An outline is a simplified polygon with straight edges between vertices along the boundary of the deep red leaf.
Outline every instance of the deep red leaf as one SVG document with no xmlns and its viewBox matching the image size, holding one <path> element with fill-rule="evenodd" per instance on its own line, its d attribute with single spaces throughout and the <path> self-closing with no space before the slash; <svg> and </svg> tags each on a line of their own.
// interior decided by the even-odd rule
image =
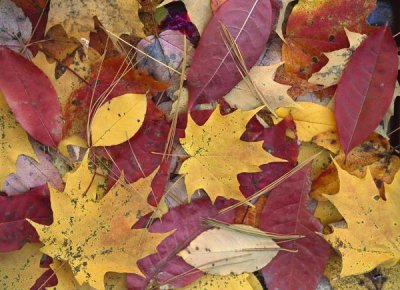
<svg viewBox="0 0 400 290">
<path fill-rule="evenodd" d="M 37 67 L 31 62 L 20 55 L 5 47 L 0 47 L 0 65 L 1 69 L 0 80 L 0 88 L 6 100 L 16 119 L 27 132 L 34 138 L 44 144 L 55 148 L 62 138 L 62 118 L 61 107 L 55 90 L 47 76 Z"/>
<path fill-rule="evenodd" d="M 242 78 L 232 57 L 225 43 L 221 29 L 221 23 L 225 24 L 232 35 L 235 39 L 245 61 L 247 67 L 250 68 L 254 65 L 260 56 L 270 35 L 272 24 L 272 13 L 270 0 L 231 0 L 221 6 L 205 28 L 198 46 L 196 50 L 188 77 L 189 101 L 189 110 L 196 104 L 213 102 L 219 99 L 231 90 Z"/>
<path fill-rule="evenodd" d="M 335 115 L 340 143 L 346 154 L 352 149 L 363 142 L 375 129 L 383 118 L 391 103 L 397 78 L 398 65 L 397 48 L 389 27 L 384 26 L 371 34 L 358 48 L 353 54 L 343 73 L 338 85 L 336 92 L 336 100 Z"/>
<path fill-rule="evenodd" d="M 209 217 L 214 218 L 231 224 L 234 220 L 235 211 L 233 210 L 221 215 L 217 215 L 219 210 L 233 204 L 233 201 L 218 198 L 213 205 L 209 199 L 199 199 L 172 209 L 159 221 L 154 222 L 150 228 L 150 232 L 167 232 L 175 229 L 174 233 L 161 242 L 157 248 L 159 252 L 138 261 L 138 265 L 147 278 L 145 279 L 136 275 L 128 274 L 128 289 L 145 289 L 150 281 L 159 283 L 168 282 L 176 287 L 182 287 L 196 280 L 202 273 L 198 271 L 192 272 L 194 268 L 188 264 L 180 257 L 176 256 L 178 252 L 186 247 L 195 237 L 208 228 L 202 224 L 202 217 Z M 192 274 L 176 277 L 181 274 L 187 273 L 189 270 Z"/>
<path fill-rule="evenodd" d="M 260 124 L 256 118 L 252 118 L 248 124 L 245 132 L 242 136 L 242 140 L 251 142 L 258 141 L 264 141 L 263 148 L 274 156 L 287 160 L 287 163 L 278 162 L 266 164 L 261 166 L 262 172 L 250 173 L 242 173 L 237 176 L 240 184 L 240 189 L 244 196 L 248 197 L 263 188 L 289 171 L 293 168 L 296 162 L 299 151 L 299 145 L 296 138 L 294 139 L 290 139 L 286 136 L 288 129 L 295 133 L 295 124 L 291 119 L 287 118 L 283 120 L 278 124 L 269 128 L 265 128 Z"/>
<path fill-rule="evenodd" d="M 46 193 L 47 187 L 45 189 L 41 187 L 19 195 L 7 196 L 0 196 L 0 252 L 6 252 L 16 250 L 22 247 L 27 242 L 39 242 L 38 236 L 35 230 L 25 219 L 28 218 L 41 224 L 49 225 L 52 221 L 52 213 L 50 205 L 49 195 Z"/>
<path fill-rule="evenodd" d="M 315 289 L 323 273 L 330 254 L 330 248 L 323 238 L 315 233 L 322 231 L 322 224 L 307 210 L 307 200 L 311 185 L 310 174 L 310 165 L 297 172 L 270 193 L 260 219 L 260 229 L 271 232 L 283 234 L 299 234 L 306 237 L 292 241 L 280 243 L 280 247 L 292 250 L 297 250 L 297 252 L 280 251 L 276 257 L 265 267 L 262 270 L 268 289 L 303 290 Z"/>
</svg>

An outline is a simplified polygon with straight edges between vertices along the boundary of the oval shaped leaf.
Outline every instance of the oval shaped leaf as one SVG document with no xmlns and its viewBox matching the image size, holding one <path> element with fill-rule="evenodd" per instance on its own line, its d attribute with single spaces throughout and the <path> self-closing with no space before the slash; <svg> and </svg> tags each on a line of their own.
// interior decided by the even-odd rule
<svg viewBox="0 0 400 290">
<path fill-rule="evenodd" d="M 208 103 L 219 99 L 229 92 L 242 78 L 230 53 L 225 43 L 221 29 L 221 22 L 225 25 L 235 40 L 240 50 L 246 64 L 247 68 L 251 68 L 256 62 L 260 56 L 270 35 L 272 24 L 272 16 L 270 0 L 230 0 L 220 7 L 205 29 L 198 47 L 194 56 L 188 78 L 189 100 L 189 108 L 196 104 L 203 103 Z"/>
<path fill-rule="evenodd" d="M 1 69 L 0 80 L 0 88 L 6 100 L 16 119 L 27 132 L 35 139 L 44 144 L 55 148 L 62 138 L 62 118 L 61 107 L 55 90 L 47 76 L 37 67 L 32 63 L 20 55 L 5 47 L 0 47 L 0 65 Z"/>
<path fill-rule="evenodd" d="M 99 108 L 96 112 L 91 124 L 91 128 L 92 146 L 107 146 L 116 145 L 124 142 L 131 138 L 139 130 L 143 123 L 147 107 L 147 99 L 145 94 L 126 94 L 114 98 Z"/>
<path fill-rule="evenodd" d="M 352 56 L 340 79 L 336 93 L 336 102 L 335 115 L 338 133 L 340 142 L 346 154 L 352 149 L 366 139 L 374 130 L 383 118 L 391 103 L 397 77 L 398 64 L 397 49 L 391 33 L 390 28 L 385 26 L 372 33 L 359 47 Z"/>
</svg>

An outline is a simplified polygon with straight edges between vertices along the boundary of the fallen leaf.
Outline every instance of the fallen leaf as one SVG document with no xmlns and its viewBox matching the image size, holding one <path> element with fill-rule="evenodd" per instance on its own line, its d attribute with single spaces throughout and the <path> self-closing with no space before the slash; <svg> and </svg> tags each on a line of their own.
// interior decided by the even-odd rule
<svg viewBox="0 0 400 290">
<path fill-rule="evenodd" d="M 16 121 L 7 104 L 0 90 L 0 127 L 2 128 L 0 138 L 0 162 L 1 166 L 0 177 L 0 187 L 4 188 L 7 175 L 16 171 L 16 164 L 18 157 L 22 154 L 36 159 L 36 156 L 32 148 L 27 135 L 25 132 Z"/>
<path fill-rule="evenodd" d="M 38 243 L 34 244 L 27 243 L 22 249 L 8 253 L 0 253 L 0 261 L 1 265 L 0 272 L 0 285 L 3 290 L 24 289 L 30 289 L 35 283 L 35 281 L 48 269 L 40 268 L 40 261 L 43 254 L 40 251 L 41 244 Z"/>
<path fill-rule="evenodd" d="M 39 145 L 36 143 L 32 143 L 35 154 L 40 162 L 38 163 L 33 159 L 24 155 L 19 156 L 16 162 L 16 173 L 9 174 L 3 187 L 2 190 L 3 191 L 10 195 L 19 193 L 26 192 L 33 188 L 45 185 L 46 187 L 48 182 L 55 188 L 62 191 L 64 187 L 60 174 L 51 161 L 51 156 L 43 152 Z"/>
<path fill-rule="evenodd" d="M 308 102 L 299 102 L 299 106 L 296 108 L 286 109 L 288 108 L 278 108 L 275 112 L 279 118 L 274 118 L 274 123 L 278 122 L 283 118 L 291 115 L 296 125 L 296 130 L 298 138 L 301 141 L 308 142 L 312 140 L 312 138 L 320 133 L 336 129 L 336 125 L 333 111 L 328 108 L 328 107 Z"/>
<path fill-rule="evenodd" d="M 328 150 L 334 154 L 338 154 L 341 148 L 340 145 L 337 134 L 337 132 L 333 130 L 328 130 L 330 131 L 323 132 L 318 134 L 313 137 L 311 141 L 315 144 L 319 146 Z"/>
<path fill-rule="evenodd" d="M 303 238 L 291 241 L 279 243 L 280 247 L 290 251 L 280 251 L 271 263 L 262 269 L 263 274 L 267 287 L 271 289 L 306 290 L 316 288 L 323 274 L 324 269 L 330 254 L 330 247 L 317 233 L 322 231 L 322 226 L 318 220 L 314 218 L 307 208 L 307 202 L 311 184 L 310 175 L 310 166 L 307 166 L 295 173 L 283 183 L 271 191 L 268 198 L 260 219 L 260 230 L 282 234 L 295 234 L 304 236 Z"/>
<path fill-rule="evenodd" d="M 397 47 L 390 30 L 386 25 L 367 37 L 353 54 L 348 64 L 345 69 L 338 85 L 335 96 L 335 117 L 337 125 L 339 139 L 343 149 L 347 154 L 356 146 L 366 139 L 374 130 L 378 125 L 384 116 L 391 103 L 398 73 L 397 66 Z"/>
<path fill-rule="evenodd" d="M 340 272 L 342 266 L 340 257 L 337 255 L 332 255 L 325 271 L 325 275 L 328 279 L 333 289 L 338 290 L 347 290 L 351 289 L 366 290 L 372 289 L 389 290 L 396 289 L 400 283 L 400 264 L 390 268 L 383 267 L 379 267 L 371 271 L 371 272 L 360 275 L 341 277 Z"/>
<path fill-rule="evenodd" d="M 9 0 L 2 0 L 0 3 L 0 45 L 3 45 L 16 52 L 21 52 L 25 47 L 30 38 L 32 31 L 32 25 L 29 19 L 25 15 L 22 9 L 17 6 L 13 1 Z M 30 54 L 29 50 L 24 53 L 25 56 L 29 56 Z"/>
<path fill-rule="evenodd" d="M 242 110 L 250 110 L 264 104 L 267 104 L 269 108 L 273 111 L 279 107 L 296 107 L 297 105 L 295 101 L 288 95 L 287 91 L 291 86 L 281 84 L 274 81 L 276 71 L 283 63 L 276 63 L 278 64 L 267 66 L 254 66 L 250 71 L 248 76 L 253 82 L 259 91 L 262 97 L 262 100 L 257 96 L 245 80 L 243 80 L 236 85 L 228 94 L 224 96 L 225 101 L 227 101 L 230 106 L 238 108 Z"/>
<path fill-rule="evenodd" d="M 345 27 L 351 31 L 359 33 L 366 33 L 371 30 L 365 20 L 370 13 L 376 6 L 376 1 L 372 0 L 355 0 L 351 1 L 345 0 L 323 0 L 319 1 L 309 0 L 300 0 L 294 7 L 287 21 L 285 42 L 282 48 L 282 59 L 285 63 L 285 72 L 293 74 L 303 79 L 308 79 L 312 73 L 321 69 L 328 61 L 322 52 L 328 52 L 348 47 L 348 42 L 344 28 Z"/>
<path fill-rule="evenodd" d="M 213 13 L 215 14 L 219 7 L 223 5 L 221 4 L 223 4 L 228 0 L 211 0 L 211 8 Z"/>
<path fill-rule="evenodd" d="M 73 92 L 84 85 L 84 81 L 88 79 L 91 71 L 91 65 L 96 62 L 99 57 L 99 55 L 91 49 L 89 49 L 87 57 L 82 61 L 76 53 L 73 63 L 66 69 L 65 67 L 65 71 L 59 78 L 55 74 L 55 70 L 57 65 L 56 62 L 50 63 L 47 60 L 44 54 L 40 52 L 31 61 L 44 72 L 51 82 L 55 89 L 63 111 L 64 111 L 67 104 L 72 93 Z"/>
<path fill-rule="evenodd" d="M 146 279 L 142 279 L 137 275 L 128 274 L 128 284 L 129 288 L 143 289 L 151 285 L 162 285 L 167 283 L 177 287 L 182 287 L 191 283 L 204 274 L 199 271 L 197 271 L 180 257 L 176 255 L 179 251 L 183 249 L 198 235 L 209 228 L 202 221 L 205 217 L 216 219 L 228 223 L 232 223 L 234 219 L 236 210 L 232 210 L 222 214 L 217 213 L 222 209 L 233 204 L 234 202 L 220 198 L 217 199 L 214 204 L 207 198 L 192 200 L 190 204 L 186 202 L 179 206 L 172 208 L 161 220 L 157 220 L 150 226 L 150 231 L 164 233 L 174 230 L 174 233 L 161 242 L 157 248 L 158 252 L 138 261 L 139 268 L 146 275 Z"/>
<path fill-rule="evenodd" d="M 272 162 L 280 162 L 285 161 L 273 156 L 262 149 L 262 142 L 244 142 L 239 139 L 243 133 L 248 122 L 261 108 L 250 111 L 244 111 L 238 110 L 225 116 L 221 115 L 220 111 L 218 106 L 204 125 L 198 126 L 189 115 L 188 119 L 188 124 L 185 132 L 186 136 L 180 139 L 181 144 L 184 150 L 188 153 L 190 157 L 184 161 L 178 173 L 185 175 L 185 182 L 189 198 L 198 189 L 204 189 L 213 201 L 219 196 L 241 200 L 245 200 L 239 189 L 239 183 L 237 179 L 237 175 L 242 172 L 260 172 L 260 165 Z"/>
<path fill-rule="evenodd" d="M 104 276 L 107 272 L 140 273 L 135 261 L 155 251 L 157 246 L 168 234 L 149 234 L 146 229 L 130 229 L 142 214 L 147 214 L 146 209 L 152 210 L 147 204 L 145 198 L 151 189 L 150 184 L 154 174 L 133 184 L 124 184 L 123 175 L 116 185 L 100 200 L 94 200 L 96 189 L 96 184 L 93 185 L 91 176 L 92 174 L 88 168 L 88 155 L 86 155 L 80 166 L 75 172 L 69 174 L 64 192 L 58 192 L 52 188 L 50 194 L 53 213 L 53 222 L 49 227 L 30 221 L 37 231 L 41 240 L 45 246 L 40 250 L 55 259 L 68 262 L 76 279 L 80 285 L 85 282 L 96 289 L 104 289 Z"/>
<path fill-rule="evenodd" d="M 189 109 L 198 104 L 213 102 L 221 98 L 229 92 L 241 79 L 241 75 L 225 43 L 221 30 L 221 22 L 227 27 L 233 38 L 236 42 L 240 50 L 247 68 L 251 68 L 257 61 L 262 52 L 269 37 L 272 26 L 272 16 L 270 0 L 230 0 L 222 6 L 211 19 L 204 32 L 194 55 L 188 77 L 189 101 Z M 206 65 L 203 61 L 208 60 Z"/>
<path fill-rule="evenodd" d="M 133 34 L 139 37 L 144 37 L 143 26 L 139 19 L 138 12 L 140 5 L 136 0 L 121 0 L 117 2 L 104 2 L 100 3 L 96 0 L 83 1 L 64 1 L 56 0 L 51 2 L 46 30 L 47 31 L 53 26 L 61 23 L 68 35 L 84 43 L 89 40 L 89 33 L 94 30 L 94 22 L 93 17 L 96 16 L 100 21 L 104 27 L 119 37 L 122 34 Z"/>
<path fill-rule="evenodd" d="M 367 167 L 370 170 L 374 178 L 382 196 L 384 196 L 384 192 L 383 183 L 391 183 L 394 176 L 400 167 L 400 158 L 393 154 L 390 144 L 386 139 L 376 134 L 372 134 L 368 139 L 358 146 L 353 149 L 349 154 L 345 155 L 343 151 L 338 154 L 335 158 L 335 161 L 345 170 L 351 174 L 360 178 L 366 175 Z M 332 162 L 327 168 L 318 178 L 314 180 L 310 196 L 317 200 L 326 201 L 322 194 L 336 194 L 339 189 L 339 181 L 336 168 Z"/>
<path fill-rule="evenodd" d="M 348 48 L 344 48 L 323 54 L 328 58 L 328 63 L 319 71 L 312 74 L 311 78 L 308 79 L 308 82 L 329 87 L 338 83 L 347 64 L 351 57 L 353 53 L 358 47 L 366 37 L 366 35 L 350 31 L 345 28 L 346 35 L 350 44 Z"/>
<path fill-rule="evenodd" d="M 281 5 L 275 31 L 284 42 L 285 40 L 285 39 L 283 35 L 282 26 L 286 17 L 286 13 L 285 13 L 289 4 L 295 0 L 281 0 Z"/>
<path fill-rule="evenodd" d="M 34 228 L 30 225 L 26 219 L 27 218 L 43 224 L 50 224 L 52 220 L 52 213 L 50 207 L 50 202 L 48 194 L 41 188 L 38 188 L 22 194 L 11 196 L 0 196 L 0 252 L 4 252 L 13 251 L 19 249 L 27 242 L 39 242 L 38 236 Z"/>
<path fill-rule="evenodd" d="M 386 200 L 382 199 L 369 170 L 364 178 L 361 179 L 350 174 L 336 165 L 340 181 L 340 188 L 338 193 L 334 195 L 324 195 L 335 206 L 346 221 L 348 228 L 343 228 L 333 227 L 333 233 L 325 235 L 325 239 L 337 250 L 341 253 L 343 266 L 340 274 L 342 277 L 352 275 L 362 274 L 370 271 L 378 266 L 393 266 L 400 260 L 400 234 L 400 221 L 398 213 L 400 209 L 400 200 L 398 190 L 400 175 L 397 174 L 392 184 L 387 186 L 386 194 Z"/>
<path fill-rule="evenodd" d="M 147 106 L 147 99 L 145 94 L 123 94 L 125 95 L 117 96 L 109 101 L 96 110 L 90 125 L 92 146 L 108 146 L 120 144 L 126 141 L 136 134 L 142 125 L 145 117 Z"/>
<path fill-rule="evenodd" d="M 267 264 L 278 254 L 280 247 L 273 241 L 271 236 L 260 230 L 247 225 L 241 225 L 237 224 L 227 228 L 215 228 L 207 230 L 194 239 L 187 248 L 181 251 L 178 255 L 182 257 L 186 262 L 204 272 L 218 275 L 239 274 L 246 272 L 253 272 L 262 268 Z"/>
<path fill-rule="evenodd" d="M 208 274 L 200 278 L 191 284 L 179 290 L 185 290 L 204 289 L 206 288 L 210 290 L 221 289 L 221 290 L 228 289 L 254 290 L 262 290 L 263 288 L 255 275 L 251 273 L 246 273 L 239 275 L 230 275 L 224 276 L 214 275 Z"/>
<path fill-rule="evenodd" d="M 47 287 L 46 290 L 96 290 L 85 282 L 82 286 L 77 282 L 68 263 L 55 260 L 53 262 L 50 266 L 54 273 L 57 277 L 58 282 L 56 286 L 52 287 Z M 117 290 L 126 290 L 126 275 L 118 273 L 109 272 L 105 274 L 104 283 L 104 288 L 108 290 L 114 289 Z"/>
<path fill-rule="evenodd" d="M 62 129 L 63 123 L 61 113 L 61 107 L 54 89 L 51 83 L 45 74 L 33 64 L 18 54 L 4 47 L 0 47 L 0 65 L 2 69 L 0 76 L 0 88 L 6 100 L 16 119 L 27 132 L 34 138 L 40 142 L 51 147 L 56 147 L 62 137 Z"/>
</svg>

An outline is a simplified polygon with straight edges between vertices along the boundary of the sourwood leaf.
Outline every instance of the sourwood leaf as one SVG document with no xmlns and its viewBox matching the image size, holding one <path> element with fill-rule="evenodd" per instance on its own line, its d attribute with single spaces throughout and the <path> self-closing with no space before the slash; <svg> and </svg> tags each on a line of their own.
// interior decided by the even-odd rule
<svg viewBox="0 0 400 290">
<path fill-rule="evenodd" d="M 272 16 L 270 0 L 230 0 L 220 7 L 207 25 L 194 55 L 190 71 L 188 76 L 189 102 L 189 110 L 196 104 L 213 102 L 221 98 L 231 90 L 242 78 L 240 73 L 225 43 L 221 29 L 222 22 L 228 29 L 240 50 L 247 68 L 251 68 L 256 62 L 261 54 L 270 35 L 272 24 Z M 207 59 L 207 65 L 203 62 Z"/>
<path fill-rule="evenodd" d="M 335 117 L 337 125 L 339 139 L 342 147 L 346 154 L 352 149 L 366 139 L 375 129 L 383 118 L 391 103 L 397 78 L 398 67 L 397 47 L 390 30 L 389 26 L 385 26 L 378 29 L 367 37 L 353 54 L 343 73 L 338 85 L 335 96 Z"/>
<path fill-rule="evenodd" d="M 97 289 L 104 289 L 104 275 L 108 272 L 131 273 L 140 273 L 135 261 L 155 251 L 157 246 L 168 234 L 153 234 L 144 229 L 131 229 L 132 225 L 143 215 L 152 210 L 145 200 L 151 190 L 150 186 L 153 174 L 132 184 L 125 184 L 123 175 L 119 180 L 101 200 L 94 200 L 97 183 L 90 178 L 92 174 L 88 168 L 88 152 L 77 170 L 69 174 L 64 192 L 59 192 L 51 188 L 50 193 L 51 202 L 53 213 L 53 224 L 46 226 L 30 221 L 37 231 L 44 246 L 41 251 L 58 260 L 66 261 L 71 267 L 73 273 L 80 286 L 85 282 Z"/>
<path fill-rule="evenodd" d="M 143 123 L 147 107 L 147 99 L 145 94 L 125 94 L 114 98 L 102 105 L 95 113 L 90 127 L 91 129 L 91 138 L 93 146 L 108 146 L 120 144 L 126 141 L 136 134 L 141 127 Z"/>
<path fill-rule="evenodd" d="M 347 223 L 347 228 L 343 228 L 333 227 L 333 233 L 325 236 L 325 238 L 335 249 L 339 251 L 342 257 L 342 265 L 341 276 L 357 275 L 368 272 L 380 265 L 387 266 L 394 266 L 400 259 L 400 196 L 399 194 L 400 174 L 397 173 L 392 183 L 386 187 L 386 200 L 382 199 L 372 177 L 370 170 L 367 170 L 366 176 L 361 179 L 348 173 L 336 164 L 337 169 L 340 181 L 340 188 L 338 194 L 324 196 L 336 207 Z"/>
<path fill-rule="evenodd" d="M 262 149 L 262 142 L 247 142 L 240 140 L 248 122 L 261 108 L 249 111 L 236 110 L 235 112 L 222 116 L 218 105 L 206 123 L 201 126 L 197 125 L 189 114 L 187 127 L 185 133 L 185 137 L 179 140 L 183 148 L 190 157 L 183 162 L 178 174 L 185 174 L 185 183 L 189 198 L 198 189 L 204 189 L 213 201 L 219 196 L 241 200 L 245 200 L 239 189 L 239 183 L 236 175 L 242 172 L 257 172 L 261 171 L 259 166 L 270 162 L 280 162 L 285 161 L 273 156 Z"/>
<path fill-rule="evenodd" d="M 268 198 L 260 218 L 260 230 L 282 234 L 293 234 L 302 235 L 303 238 L 279 243 L 280 247 L 291 251 L 280 251 L 276 257 L 265 267 L 262 270 L 268 289 L 306 290 L 316 288 L 321 278 L 330 254 L 330 246 L 315 232 L 321 232 L 322 226 L 318 220 L 312 216 L 307 207 L 308 195 L 311 185 L 310 166 L 307 166 L 302 169 L 291 176 L 283 183 L 271 191 Z"/>
<path fill-rule="evenodd" d="M 51 147 L 56 147 L 62 137 L 62 129 L 63 123 L 60 103 L 57 98 L 57 95 L 50 81 L 44 73 L 37 67 L 29 61 L 13 51 L 5 47 L 0 47 L 0 65 L 2 69 L 0 76 L 0 88 L 6 100 L 16 119 L 27 132 L 34 138 L 40 142 Z"/>
</svg>

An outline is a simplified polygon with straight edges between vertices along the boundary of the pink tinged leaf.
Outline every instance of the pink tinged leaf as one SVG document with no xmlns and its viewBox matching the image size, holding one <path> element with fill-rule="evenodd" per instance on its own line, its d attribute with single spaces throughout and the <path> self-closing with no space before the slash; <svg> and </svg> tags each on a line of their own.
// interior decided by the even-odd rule
<svg viewBox="0 0 400 290">
<path fill-rule="evenodd" d="M 335 114 L 340 142 L 346 154 L 352 149 L 364 141 L 374 130 L 383 118 L 391 103 L 396 83 L 398 66 L 397 48 L 389 27 L 384 26 L 372 33 L 358 48 L 353 54 L 340 79 L 336 92 L 336 103 Z"/>
<path fill-rule="evenodd" d="M 19 156 L 16 163 L 16 173 L 8 175 L 2 190 L 8 194 L 8 195 L 26 192 L 33 188 L 45 185 L 48 183 L 53 187 L 59 191 L 63 191 L 64 185 L 60 175 L 57 169 L 51 161 L 51 156 L 50 156 L 42 151 L 37 144 L 33 144 L 34 151 L 39 160 L 39 163 L 29 157 L 22 155 Z"/>
<path fill-rule="evenodd" d="M 9 196 L 0 196 L 0 252 L 6 252 L 16 250 L 22 247 L 27 242 L 39 242 L 39 238 L 35 230 L 25 219 L 28 218 L 41 224 L 49 225 L 52 221 L 52 212 L 50 206 L 49 196 L 47 192 L 47 188 L 41 187 L 19 195 Z"/>
<path fill-rule="evenodd" d="M 234 222 L 235 213 L 234 209 L 222 215 L 218 215 L 219 210 L 233 204 L 233 200 L 227 200 L 219 197 L 213 205 L 208 198 L 194 200 L 190 203 L 173 208 L 159 220 L 153 223 L 150 228 L 150 232 L 167 232 L 175 229 L 175 232 L 160 243 L 157 248 L 158 252 L 138 261 L 138 266 L 145 275 L 146 279 L 133 275 L 128 274 L 128 289 L 145 289 L 148 284 L 151 280 L 158 283 L 167 283 L 177 287 L 182 287 L 187 285 L 201 276 L 202 272 L 196 270 L 188 264 L 180 257 L 175 255 L 183 249 L 198 235 L 209 228 L 202 224 L 202 218 L 207 217 L 214 218 L 229 223 Z"/>
<path fill-rule="evenodd" d="M 281 247 L 297 252 L 280 251 L 278 254 L 262 271 L 268 289 L 302 290 L 315 289 L 317 286 L 322 276 L 330 254 L 330 247 L 316 232 L 321 232 L 322 226 L 318 220 L 308 211 L 307 206 L 308 194 L 311 186 L 310 171 L 310 166 L 307 166 L 296 173 L 272 191 L 269 196 L 266 205 L 263 210 L 260 220 L 260 229 L 266 231 L 283 234 L 296 234 L 303 235 L 303 238 L 288 242 L 279 243 Z"/>
<path fill-rule="evenodd" d="M 0 47 L 0 65 L 1 69 L 0 80 L 0 88 L 6 100 L 16 119 L 27 132 L 35 139 L 44 144 L 52 147 L 56 147 L 62 138 L 62 118 L 61 107 L 55 90 L 47 76 L 37 67 L 32 63 L 20 55 L 5 47 Z"/>
<path fill-rule="evenodd" d="M 194 55 L 190 71 L 188 77 L 189 101 L 189 110 L 196 104 L 213 102 L 219 99 L 229 92 L 242 78 L 230 53 L 225 43 L 221 29 L 221 22 L 225 25 L 231 33 L 242 53 L 247 68 L 251 68 L 257 61 L 264 49 L 272 28 L 272 13 L 270 0 L 230 0 L 221 6 L 206 27 Z"/>
</svg>

